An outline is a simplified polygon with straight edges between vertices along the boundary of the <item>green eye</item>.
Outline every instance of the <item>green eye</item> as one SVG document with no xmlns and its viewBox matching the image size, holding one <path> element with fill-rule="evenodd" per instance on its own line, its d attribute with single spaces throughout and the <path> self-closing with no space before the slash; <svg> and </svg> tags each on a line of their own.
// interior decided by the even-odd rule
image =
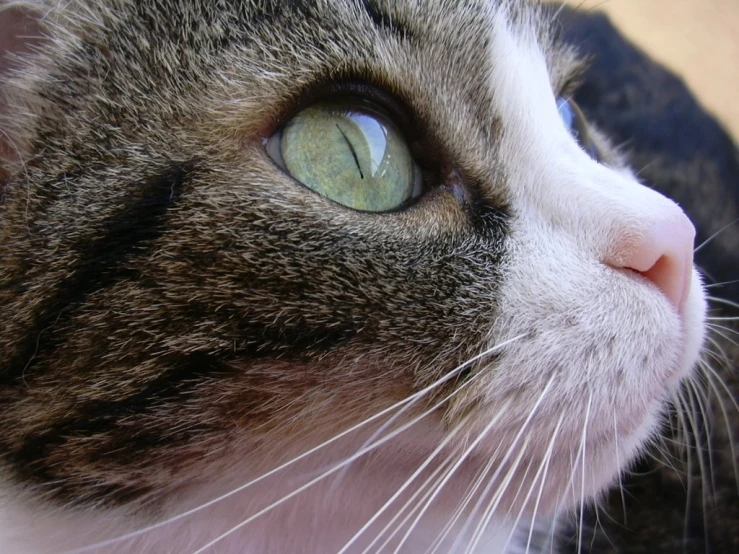
<svg viewBox="0 0 739 554">
<path fill-rule="evenodd" d="M 266 149 L 271 158 L 292 177 L 310 189 L 342 205 L 360 211 L 379 212 L 397 209 L 422 192 L 422 175 L 401 132 L 386 113 L 372 103 L 356 98 L 338 98 L 331 101 L 319 102 L 299 112 L 282 129 L 268 140 Z"/>
</svg>

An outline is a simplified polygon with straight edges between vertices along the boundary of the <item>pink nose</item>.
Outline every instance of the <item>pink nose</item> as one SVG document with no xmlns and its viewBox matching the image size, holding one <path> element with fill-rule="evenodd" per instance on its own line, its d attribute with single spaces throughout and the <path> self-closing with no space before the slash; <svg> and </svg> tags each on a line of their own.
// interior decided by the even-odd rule
<svg viewBox="0 0 739 554">
<path fill-rule="evenodd" d="M 628 255 L 620 259 L 619 263 L 610 265 L 634 270 L 653 282 L 673 305 L 681 313 L 689 294 L 692 277 L 693 255 L 693 243 L 695 235 L 695 228 L 685 214 L 677 208 L 668 219 L 655 222 L 640 239 L 635 248 L 631 248 Z"/>
</svg>

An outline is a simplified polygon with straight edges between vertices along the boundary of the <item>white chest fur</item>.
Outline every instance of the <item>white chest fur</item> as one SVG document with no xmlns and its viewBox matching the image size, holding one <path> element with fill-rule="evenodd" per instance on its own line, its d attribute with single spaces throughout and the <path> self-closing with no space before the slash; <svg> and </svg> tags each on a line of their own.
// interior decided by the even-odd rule
<svg viewBox="0 0 739 554">
<path fill-rule="evenodd" d="M 514 554 L 527 551 L 528 525 L 522 522 L 516 530 L 508 523 L 492 522 L 477 536 L 477 522 L 462 518 L 449 527 L 445 505 L 433 509 L 406 535 L 410 523 L 400 524 L 393 511 L 380 518 L 358 539 L 348 544 L 365 520 L 368 506 L 372 505 L 377 487 L 365 488 L 368 482 L 356 487 L 357 482 L 343 481 L 341 494 L 331 496 L 331 483 L 312 491 L 306 491 L 299 499 L 245 525 L 239 527 L 254 510 L 250 499 L 238 494 L 199 512 L 138 534 L 145 522 L 134 523 L 118 514 L 68 513 L 41 509 L 23 501 L 7 487 L 2 489 L 2 503 L 0 507 L 0 542 L 3 552 L 15 554 L 57 554 L 61 552 L 78 552 L 128 554 L 144 554 L 209 552 L 215 554 L 324 554 L 330 552 L 362 553 L 367 552 L 396 552 L 412 554 L 430 552 L 468 554 Z M 541 521 L 537 530 L 547 534 L 556 531 L 550 521 Z M 539 552 L 536 541 L 532 541 L 530 553 Z M 281 480 L 287 491 L 292 480 L 288 478 Z M 444 530 L 447 534 L 443 540 L 438 540 Z M 220 540 L 203 550 L 210 543 L 223 536 Z M 203 497 L 213 496 L 210 489 L 207 494 Z M 125 535 L 128 539 L 114 540 Z M 216 487 L 227 487 L 225 482 Z"/>
</svg>

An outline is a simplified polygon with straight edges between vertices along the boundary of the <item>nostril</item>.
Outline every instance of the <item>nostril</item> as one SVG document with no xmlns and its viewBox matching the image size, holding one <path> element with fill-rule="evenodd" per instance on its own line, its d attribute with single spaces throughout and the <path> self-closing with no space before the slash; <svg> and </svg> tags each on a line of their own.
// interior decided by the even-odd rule
<svg viewBox="0 0 739 554">
<path fill-rule="evenodd" d="M 694 227 L 684 214 L 676 209 L 669 219 L 654 223 L 640 238 L 636 244 L 632 243 L 628 253 L 620 259 L 620 263 L 611 265 L 636 271 L 656 285 L 679 312 L 681 313 L 689 293 L 692 276 Z"/>
<path fill-rule="evenodd" d="M 631 268 L 655 284 L 665 295 L 671 303 L 681 310 L 684 298 L 687 294 L 686 287 L 686 279 L 690 276 L 683 269 L 679 261 L 675 257 L 663 255 L 657 261 L 651 268 L 645 271 L 641 271 Z"/>
</svg>

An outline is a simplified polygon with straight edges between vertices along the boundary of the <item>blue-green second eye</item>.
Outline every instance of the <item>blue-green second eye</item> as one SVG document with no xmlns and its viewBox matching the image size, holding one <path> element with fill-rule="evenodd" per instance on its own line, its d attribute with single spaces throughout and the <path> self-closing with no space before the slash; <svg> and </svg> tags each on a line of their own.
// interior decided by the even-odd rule
<svg viewBox="0 0 739 554">
<path fill-rule="evenodd" d="M 601 161 L 600 151 L 592 139 L 584 116 L 575 102 L 561 97 L 557 99 L 557 106 L 559 114 L 565 126 L 572 136 L 586 152 L 591 157 L 597 161 Z"/>
<path fill-rule="evenodd" d="M 318 193 L 340 204 L 356 210 L 376 212 L 389 211 L 401 207 L 421 192 L 421 173 L 413 159 L 404 137 L 386 114 L 372 104 L 360 99 L 341 98 L 314 104 L 295 115 L 282 130 L 268 140 L 267 151 L 274 161 L 296 180 Z"/>
</svg>

